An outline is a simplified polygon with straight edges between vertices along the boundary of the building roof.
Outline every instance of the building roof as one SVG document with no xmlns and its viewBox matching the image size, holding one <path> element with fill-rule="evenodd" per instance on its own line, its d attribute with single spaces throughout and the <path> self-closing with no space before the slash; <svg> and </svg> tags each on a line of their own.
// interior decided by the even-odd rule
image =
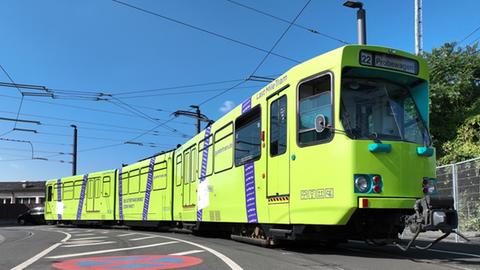
<svg viewBox="0 0 480 270">
<path fill-rule="evenodd" d="M 0 182 L 0 191 L 5 192 L 12 192 L 31 191 L 44 191 L 45 189 L 45 181 L 20 181 L 18 182 Z"/>
</svg>

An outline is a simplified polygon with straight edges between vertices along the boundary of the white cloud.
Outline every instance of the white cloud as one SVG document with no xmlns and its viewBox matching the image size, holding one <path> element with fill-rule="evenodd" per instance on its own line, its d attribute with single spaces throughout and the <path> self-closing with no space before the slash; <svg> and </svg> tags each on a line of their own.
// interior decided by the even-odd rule
<svg viewBox="0 0 480 270">
<path fill-rule="evenodd" d="M 229 100 L 228 100 L 223 103 L 223 104 L 219 109 L 222 113 L 226 113 L 233 109 L 235 106 L 234 102 Z"/>
</svg>

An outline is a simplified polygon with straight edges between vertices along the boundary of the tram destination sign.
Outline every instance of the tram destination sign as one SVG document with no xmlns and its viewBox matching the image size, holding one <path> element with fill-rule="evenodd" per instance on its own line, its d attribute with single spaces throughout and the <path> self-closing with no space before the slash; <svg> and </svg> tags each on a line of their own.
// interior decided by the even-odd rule
<svg viewBox="0 0 480 270">
<path fill-rule="evenodd" d="M 368 66 L 390 69 L 404 72 L 412 74 L 418 74 L 419 64 L 416 60 L 398 56 L 394 55 L 376 52 L 368 51 L 361 51 L 359 60 L 361 65 Z"/>
</svg>

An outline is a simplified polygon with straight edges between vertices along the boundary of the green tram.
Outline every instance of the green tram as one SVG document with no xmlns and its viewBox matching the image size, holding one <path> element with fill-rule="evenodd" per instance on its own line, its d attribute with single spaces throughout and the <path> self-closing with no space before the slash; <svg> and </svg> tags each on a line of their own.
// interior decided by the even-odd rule
<svg viewBox="0 0 480 270">
<path fill-rule="evenodd" d="M 87 223 L 120 223 L 133 226 L 157 226 L 198 231 L 225 231 L 231 233 L 233 238 L 272 243 L 281 239 L 304 239 L 334 241 L 353 239 L 369 240 L 384 239 L 395 241 L 407 225 L 415 233 L 431 230 L 441 230 L 447 234 L 456 230 L 457 216 L 450 198 L 430 196 L 435 193 L 435 153 L 429 133 L 429 94 L 427 65 L 422 58 L 398 50 L 373 46 L 348 45 L 318 56 L 292 68 L 197 135 L 176 149 L 118 169 L 50 180 L 46 184 L 46 221 L 78 224 Z"/>
</svg>

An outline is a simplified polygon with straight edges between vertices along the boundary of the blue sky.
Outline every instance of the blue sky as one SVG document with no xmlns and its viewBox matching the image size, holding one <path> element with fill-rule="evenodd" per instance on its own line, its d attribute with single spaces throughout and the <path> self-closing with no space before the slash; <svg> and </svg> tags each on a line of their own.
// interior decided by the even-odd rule
<svg viewBox="0 0 480 270">
<path fill-rule="evenodd" d="M 16 83 L 46 86 L 61 95 L 61 90 L 69 90 L 59 100 L 46 97 L 24 97 L 19 118 L 40 121 L 40 125 L 19 122 L 16 128 L 33 129 L 38 133 L 14 131 L 2 136 L 2 139 L 32 141 L 35 157 L 46 158 L 50 160 L 32 160 L 31 146 L 24 142 L 0 141 L 0 181 L 17 180 L 41 180 L 70 175 L 71 165 L 60 161 L 71 161 L 72 123 L 79 127 L 78 174 L 119 167 L 123 163 L 132 163 L 142 158 L 173 147 L 195 133 L 194 120 L 187 118 L 174 119 L 166 125 L 137 139 L 143 146 L 122 143 L 151 129 L 163 120 L 170 119 L 173 110 L 185 110 L 234 85 L 236 80 L 248 77 L 266 53 L 106 0 L 68 1 L 0 1 L 0 34 L 2 38 L 0 50 L 0 63 Z M 124 0 L 128 3 L 263 49 L 269 50 L 288 25 L 224 0 L 199 1 L 187 0 L 144 1 Z M 368 43 L 414 52 L 414 1 L 383 1 L 365 0 Z M 447 5 L 447 1 L 424 1 L 424 49 L 428 51 L 447 42 L 461 40 L 480 25 L 476 1 L 459 1 L 454 5 Z M 355 11 L 342 6 L 343 1 L 329 0 L 313 0 L 299 17 L 297 23 L 351 43 L 356 43 Z M 278 54 L 300 62 L 341 46 L 340 42 L 317 35 L 293 26 L 274 50 Z M 250 82 L 204 104 L 201 111 L 213 119 L 218 119 L 224 113 L 264 85 L 258 82 Z M 307 1 L 266 1 L 238 0 L 238 2 L 275 15 L 291 21 Z M 15 119 L 21 96 L 16 89 L 0 87 L 0 117 Z M 258 77 L 281 74 L 296 63 L 271 54 L 257 72 Z M 95 101 L 74 99 L 71 90 L 113 94 L 117 99 Z M 13 129 L 14 122 L 0 121 L 0 135 Z M 179 86 L 222 81 L 230 81 L 211 85 L 183 88 Z M 480 30 L 463 43 L 468 44 L 480 37 Z M 0 72 L 0 82 L 9 82 L 8 76 Z M 130 92 L 157 89 L 158 90 L 135 93 Z"/>
</svg>

